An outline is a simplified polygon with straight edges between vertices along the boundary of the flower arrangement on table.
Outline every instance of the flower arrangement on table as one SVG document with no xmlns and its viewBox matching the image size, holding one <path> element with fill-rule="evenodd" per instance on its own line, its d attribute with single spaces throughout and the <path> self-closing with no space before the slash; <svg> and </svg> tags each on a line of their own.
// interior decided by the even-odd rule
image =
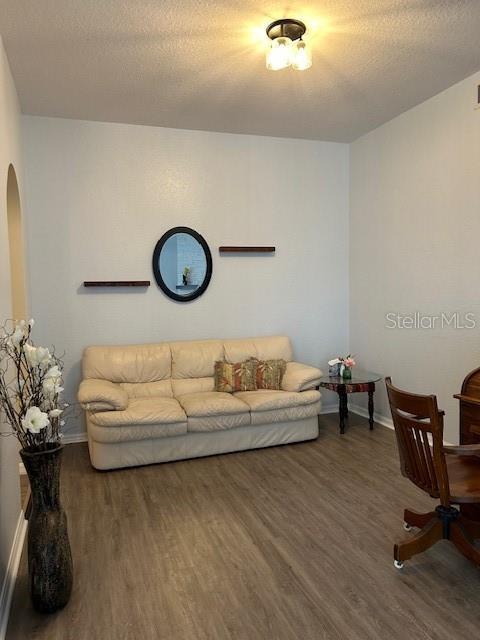
<svg viewBox="0 0 480 640">
<path fill-rule="evenodd" d="M 185 266 L 183 272 L 182 277 L 183 281 L 183 285 L 186 286 L 189 284 L 189 280 L 191 272 L 191 268 L 189 266 Z"/>
<path fill-rule="evenodd" d="M 329 366 L 329 375 L 335 376 L 339 376 L 345 379 L 351 379 L 352 375 L 350 370 L 357 364 L 354 358 L 350 353 L 346 356 L 340 356 L 328 362 Z"/>
<path fill-rule="evenodd" d="M 68 537 L 66 515 L 61 506 L 59 487 L 62 448 L 61 441 L 61 430 L 65 423 L 63 416 L 68 405 L 59 399 L 63 390 L 62 375 L 62 361 L 46 347 L 36 347 L 30 338 L 34 322 L 23 320 L 0 329 L 0 410 L 12 430 L 4 435 L 15 435 L 21 446 L 20 454 L 29 478 L 32 496 L 28 532 L 28 561 L 30 594 L 34 606 L 38 611 L 49 613 L 63 607 L 69 600 L 72 588 L 73 574 L 71 553 Z"/>
</svg>

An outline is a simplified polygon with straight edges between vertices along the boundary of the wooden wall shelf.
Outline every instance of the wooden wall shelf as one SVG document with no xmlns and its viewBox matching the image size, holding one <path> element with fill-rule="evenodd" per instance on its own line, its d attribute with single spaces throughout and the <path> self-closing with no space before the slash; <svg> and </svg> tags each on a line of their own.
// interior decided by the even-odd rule
<svg viewBox="0 0 480 640">
<path fill-rule="evenodd" d="M 220 253 L 275 253 L 275 246 L 220 246 L 219 249 Z"/>
<path fill-rule="evenodd" d="M 84 287 L 147 287 L 151 284 L 149 280 L 137 280 L 135 281 L 84 281 L 83 283 Z"/>
</svg>

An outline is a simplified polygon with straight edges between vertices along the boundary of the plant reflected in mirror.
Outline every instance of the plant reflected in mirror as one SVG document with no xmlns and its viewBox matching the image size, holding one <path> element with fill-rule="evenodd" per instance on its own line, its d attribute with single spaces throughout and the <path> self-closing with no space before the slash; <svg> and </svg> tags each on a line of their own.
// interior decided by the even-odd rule
<svg viewBox="0 0 480 640">
<path fill-rule="evenodd" d="M 193 230 L 186 227 L 177 227 L 164 234 L 155 247 L 153 259 L 153 268 L 156 281 L 164 293 L 171 298 L 178 301 L 190 301 L 200 296 L 208 286 L 212 270 L 212 260 L 209 248 L 203 237 Z"/>
</svg>

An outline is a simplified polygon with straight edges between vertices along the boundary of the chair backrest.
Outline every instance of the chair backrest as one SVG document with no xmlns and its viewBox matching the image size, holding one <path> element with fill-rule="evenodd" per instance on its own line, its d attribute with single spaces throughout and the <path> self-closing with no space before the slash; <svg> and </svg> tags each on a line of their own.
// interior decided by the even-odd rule
<svg viewBox="0 0 480 640">
<path fill-rule="evenodd" d="M 386 385 L 398 447 L 402 474 L 407 477 L 416 485 L 435 498 L 439 498 L 443 506 L 450 506 L 450 494 L 447 470 L 443 448 L 443 412 L 438 409 L 436 396 L 412 394 L 401 390 L 392 385 L 391 378 L 386 377 Z"/>
</svg>

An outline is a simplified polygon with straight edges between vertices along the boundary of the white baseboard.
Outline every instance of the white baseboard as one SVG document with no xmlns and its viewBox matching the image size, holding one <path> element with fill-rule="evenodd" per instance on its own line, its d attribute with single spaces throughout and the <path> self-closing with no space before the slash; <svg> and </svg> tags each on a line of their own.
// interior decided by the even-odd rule
<svg viewBox="0 0 480 640">
<path fill-rule="evenodd" d="M 374 411 L 374 421 L 392 430 L 394 429 L 393 423 L 391 418 L 381 415 Z M 360 406 L 353 403 L 349 403 L 349 410 L 363 417 L 368 418 L 369 416 L 368 412 L 365 408 Z"/>
<path fill-rule="evenodd" d="M 322 405 L 320 413 L 320 415 L 334 413 L 338 411 L 338 403 L 335 404 L 323 405 Z"/>
<path fill-rule="evenodd" d="M 27 527 L 27 521 L 25 520 L 23 511 L 21 511 L 19 516 L 4 580 L 0 595 L 0 640 L 4 640 L 6 635 L 8 621 L 10 610 L 11 602 L 15 585 Z"/>
<path fill-rule="evenodd" d="M 384 416 L 375 412 L 374 415 L 374 420 L 375 422 L 392 430 L 394 430 L 392 419 Z M 349 410 L 363 417 L 367 418 L 369 417 L 368 412 L 365 408 L 354 404 L 349 405 Z M 443 442 L 445 446 L 455 446 L 449 442 L 444 440 Z M 430 434 L 429 436 L 429 442 L 430 440 Z"/>
<path fill-rule="evenodd" d="M 72 434 L 68 435 L 67 433 L 62 439 L 63 444 L 70 444 L 87 442 L 87 436 L 86 432 L 82 432 L 84 433 Z"/>
</svg>

